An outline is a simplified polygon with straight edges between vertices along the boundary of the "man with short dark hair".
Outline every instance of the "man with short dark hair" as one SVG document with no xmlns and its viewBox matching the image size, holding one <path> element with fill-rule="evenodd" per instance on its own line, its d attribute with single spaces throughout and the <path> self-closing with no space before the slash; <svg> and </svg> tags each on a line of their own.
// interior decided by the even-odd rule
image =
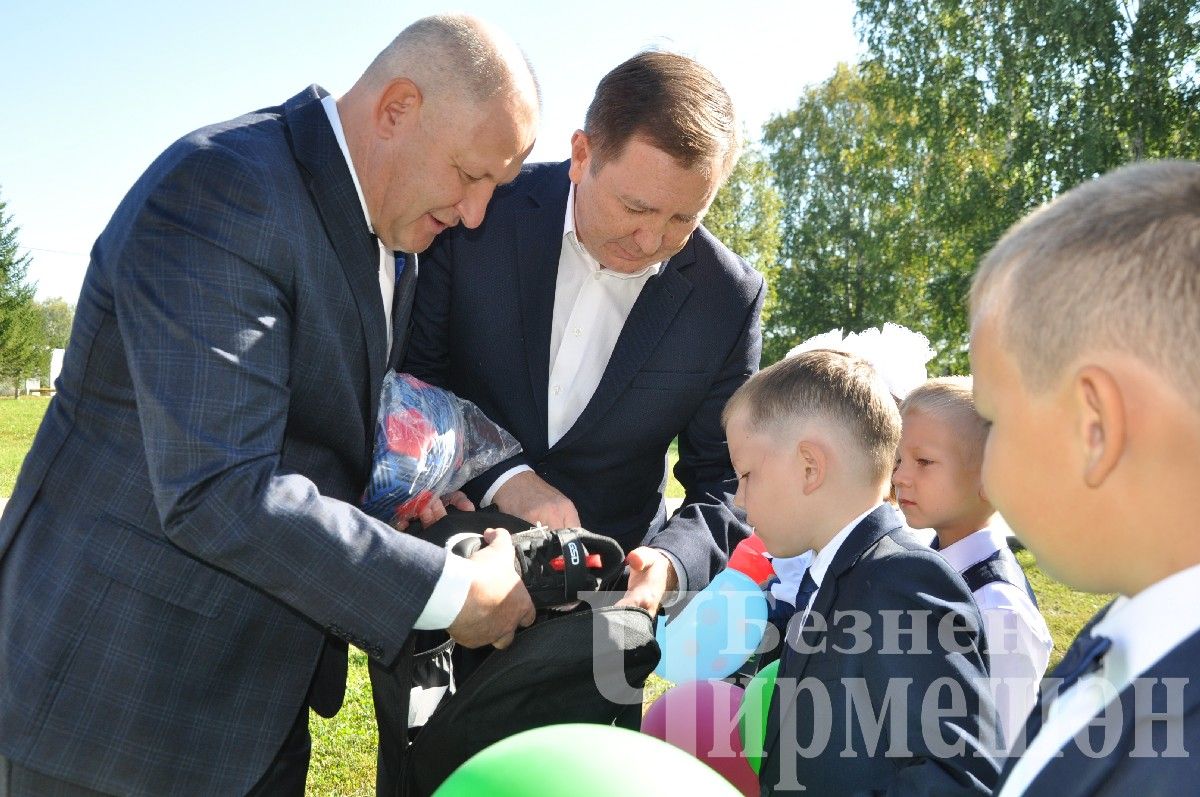
<svg viewBox="0 0 1200 797">
<path fill-rule="evenodd" d="M 692 59 L 666 52 L 644 52 L 616 67 L 599 84 L 582 129 L 573 134 L 570 162 L 527 166 L 513 185 L 499 188 L 484 224 L 464 236 L 456 230 L 441 236 L 422 264 L 411 344 L 403 369 L 472 401 L 519 440 L 524 450 L 464 486 L 475 503 L 555 528 L 580 526 L 617 539 L 629 554 L 630 573 L 625 602 L 654 612 L 671 591 L 703 588 L 749 530 L 732 508 L 736 486 L 720 416 L 727 398 L 758 368 L 761 346 L 760 313 L 765 294 L 764 279 L 699 225 L 739 154 L 739 136 L 732 101 L 713 74 Z M 380 731 L 379 794 L 391 794 L 407 734 L 401 708 L 384 697 L 397 673 L 371 667 Z M 663 497 L 668 447 L 679 438 L 677 476 L 687 492 L 682 508 L 668 519 Z"/>
<path fill-rule="evenodd" d="M 667 52 L 644 52 L 619 65 L 601 80 L 587 113 L 585 127 L 573 134 L 570 162 L 527 166 L 514 184 L 498 190 L 486 223 L 469 234 L 449 234 L 431 249 L 418 284 L 419 305 L 405 369 L 475 402 L 522 443 L 524 452 L 484 473 L 464 488 L 473 501 L 552 527 L 581 526 L 616 538 L 632 555 L 629 600 L 654 612 L 669 589 L 701 589 L 748 530 L 731 509 L 735 482 L 719 417 L 726 400 L 758 367 L 761 345 L 759 316 L 765 292 L 764 279 L 699 225 L 739 154 L 739 137 L 732 102 L 713 74 L 692 59 Z M 675 471 L 687 492 L 681 510 L 668 520 L 663 503 L 666 449 L 678 436 L 680 459 Z"/>
<path fill-rule="evenodd" d="M 524 57 L 509 38 L 470 16 L 449 15 L 422 20 L 403 31 L 344 96 L 336 100 L 314 85 L 278 106 L 193 132 L 168 148 L 132 187 L 93 249 L 61 378 L 0 523 L 0 795 L 303 794 L 309 757 L 308 708 L 330 717 L 343 701 L 348 641 L 388 665 L 401 657 L 411 629 L 444 629 L 466 645 L 505 644 L 535 617 L 532 602 L 512 569 L 513 549 L 503 534 L 476 557 L 464 560 L 367 516 L 356 507 L 369 475 L 378 399 L 385 372 L 401 361 L 418 253 L 449 226 L 478 226 L 495 186 L 513 179 L 532 147 L 538 114 L 537 87 Z"/>
</svg>

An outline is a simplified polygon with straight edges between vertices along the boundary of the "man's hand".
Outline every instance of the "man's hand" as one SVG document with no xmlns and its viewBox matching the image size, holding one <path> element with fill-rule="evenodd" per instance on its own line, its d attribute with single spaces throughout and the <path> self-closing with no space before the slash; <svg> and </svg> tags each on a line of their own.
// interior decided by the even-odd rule
<svg viewBox="0 0 1200 797">
<path fill-rule="evenodd" d="M 671 560 L 659 550 L 644 546 L 635 549 L 628 554 L 626 561 L 630 568 L 627 593 L 617 602 L 617 606 L 637 606 L 645 609 L 653 616 L 657 614 L 664 595 L 668 592 L 678 589 L 678 578 Z"/>
<path fill-rule="evenodd" d="M 469 648 L 475 648 L 490 644 L 499 649 L 505 648 L 512 642 L 517 628 L 530 626 L 537 615 L 530 597 L 514 566 L 515 555 L 509 531 L 489 527 L 484 533 L 485 545 L 468 560 L 475 571 L 466 601 L 458 615 L 447 631 L 457 642 Z"/>
<path fill-rule="evenodd" d="M 532 471 L 524 471 L 512 477 L 496 491 L 494 503 L 502 512 L 519 517 L 531 523 L 541 523 L 553 530 L 581 526 L 576 507 L 567 497 Z"/>
<path fill-rule="evenodd" d="M 447 515 L 447 505 L 463 511 L 474 511 L 474 505 L 466 495 L 460 490 L 440 498 L 435 497 L 416 518 L 397 520 L 393 525 L 397 530 L 402 531 L 406 530 L 413 520 L 418 520 L 423 528 L 427 528 Z"/>
</svg>

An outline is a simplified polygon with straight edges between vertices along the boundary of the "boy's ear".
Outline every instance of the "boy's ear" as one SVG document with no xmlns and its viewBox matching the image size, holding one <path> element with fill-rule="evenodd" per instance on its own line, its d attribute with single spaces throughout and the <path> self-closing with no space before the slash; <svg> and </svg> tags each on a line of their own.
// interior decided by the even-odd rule
<svg viewBox="0 0 1200 797">
<path fill-rule="evenodd" d="M 827 452 L 821 444 L 809 439 L 801 439 L 797 444 L 797 461 L 800 467 L 799 476 L 803 495 L 810 495 L 822 485 L 827 475 L 828 459 Z"/>
<path fill-rule="evenodd" d="M 1126 422 L 1124 400 L 1118 382 L 1108 370 L 1094 365 L 1084 367 L 1077 372 L 1074 387 L 1079 439 L 1084 455 L 1083 481 L 1090 488 L 1099 488 L 1115 468 L 1124 450 L 1126 442 Z"/>
</svg>

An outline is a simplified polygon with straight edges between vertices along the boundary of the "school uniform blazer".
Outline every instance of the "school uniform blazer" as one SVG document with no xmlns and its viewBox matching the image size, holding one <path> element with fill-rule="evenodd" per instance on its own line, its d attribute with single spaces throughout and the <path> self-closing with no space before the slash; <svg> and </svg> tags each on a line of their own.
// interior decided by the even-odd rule
<svg viewBox="0 0 1200 797">
<path fill-rule="evenodd" d="M 33 769 L 112 794 L 242 794 L 261 777 L 309 696 L 315 708 L 330 716 L 342 702 L 347 641 L 385 662 L 397 658 L 445 563 L 442 550 L 395 531 L 355 509 L 368 478 L 379 389 L 389 363 L 375 239 L 368 232 L 350 174 L 313 86 L 281 105 L 194 132 L 167 149 L 134 185 L 96 243 L 81 294 L 61 378 L 0 523 L 0 753 Z M 413 286 L 402 281 L 396 296 L 396 356 L 402 346 Z"/>
<path fill-rule="evenodd" d="M 1076 795 L 1137 795 L 1141 797 L 1172 796 L 1192 791 L 1200 781 L 1200 632 L 1190 636 L 1136 679 L 1142 686 L 1130 685 L 1119 694 L 1119 714 L 1111 707 L 1112 725 L 1099 721 L 1064 746 L 1029 783 L 1023 797 L 1072 797 Z M 1019 758 L 1008 758 L 995 793 L 999 794 Z M 1027 727 L 1025 748 L 1031 743 L 1040 724 L 1032 720 Z M 1103 613 L 1099 613 L 1081 633 L 1087 632 Z M 1048 679 L 1063 677 L 1055 671 Z"/>
<path fill-rule="evenodd" d="M 826 620 L 827 627 L 815 622 L 806 625 L 800 649 L 784 651 L 770 710 L 760 780 L 763 795 L 802 793 L 825 795 L 871 794 L 908 795 L 990 794 L 998 773 L 993 754 L 997 728 L 982 649 L 982 620 L 965 583 L 943 558 L 904 526 L 903 518 L 888 504 L 877 508 L 853 529 L 835 555 L 815 597 L 811 613 Z M 799 613 L 788 632 L 797 632 Z"/>
<path fill-rule="evenodd" d="M 557 274 L 569 188 L 568 163 L 527 165 L 513 185 L 498 190 L 480 227 L 449 231 L 423 256 L 406 370 L 472 401 L 519 440 L 525 450 L 467 484 L 466 491 L 477 502 L 501 473 L 522 462 L 574 502 L 584 528 L 616 538 L 628 550 L 647 540 L 679 558 L 691 588 L 700 589 L 723 564 L 727 552 L 750 532 L 731 507 L 736 484 L 719 416 L 728 398 L 757 369 L 761 350 L 760 313 L 765 291 L 763 278 L 703 228 L 645 284 L 624 325 L 598 387 L 575 424 L 552 447 L 547 440 L 547 393 L 550 343 Z M 678 435 L 680 460 L 674 472 L 687 491 L 682 509 L 668 521 L 663 500 L 666 449 Z"/>
</svg>

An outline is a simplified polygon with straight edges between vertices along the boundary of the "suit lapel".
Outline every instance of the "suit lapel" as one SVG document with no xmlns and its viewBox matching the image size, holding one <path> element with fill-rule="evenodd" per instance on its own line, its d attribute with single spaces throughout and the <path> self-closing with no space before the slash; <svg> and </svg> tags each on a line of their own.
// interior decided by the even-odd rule
<svg viewBox="0 0 1200 797">
<path fill-rule="evenodd" d="M 633 378 L 643 367 L 674 320 L 692 289 L 692 283 L 680 272 L 695 261 L 695 241 L 693 236 L 681 251 L 661 266 L 659 273 L 647 281 L 634 304 L 617 340 L 599 384 L 580 416 L 554 448 L 562 448 L 570 445 L 606 414 L 615 402 L 628 388 Z"/>
<path fill-rule="evenodd" d="M 543 451 L 548 448 L 547 437 L 549 354 L 558 266 L 563 238 L 563 230 L 570 183 L 565 162 L 559 169 L 551 170 L 547 179 L 532 187 L 529 194 L 530 206 L 517 212 L 514 222 L 516 230 L 516 250 L 515 255 L 519 295 L 520 321 L 525 348 L 533 404 L 540 423 L 535 425 L 539 436 L 538 445 L 526 448 Z"/>
<path fill-rule="evenodd" d="M 379 249 L 375 238 L 369 231 L 349 169 L 320 101 L 325 92 L 314 85 L 285 103 L 284 112 L 294 154 L 306 174 L 307 184 L 332 246 L 338 257 L 356 303 L 367 352 L 367 367 L 369 389 L 367 426 L 369 450 L 378 400 L 378 390 L 387 361 L 385 320 L 378 279 Z"/>
<path fill-rule="evenodd" d="M 815 596 L 810 613 L 830 619 L 839 591 L 839 580 L 858 560 L 864 553 L 890 532 L 904 526 L 893 507 L 885 503 L 859 522 L 843 542 L 826 572 Z M 796 651 L 785 650 L 781 658 L 779 678 L 802 679 L 812 655 L 804 651 L 816 650 L 826 632 L 810 627 L 801 632 L 803 645 Z M 785 707 L 779 704 L 780 693 L 777 687 L 771 700 L 764 752 L 776 749 L 782 716 L 786 719 Z M 789 639 L 795 631 L 789 622 Z M 793 620 L 797 622 L 801 614 L 799 610 Z"/>
<path fill-rule="evenodd" d="M 1127 686 L 1119 696 L 1121 707 L 1121 743 L 1106 756 L 1098 757 L 1084 753 L 1072 738 L 1060 750 L 1060 754 L 1050 759 L 1030 783 L 1025 793 L 1031 797 L 1057 797 L 1066 789 L 1074 793 L 1095 793 L 1110 779 L 1110 774 L 1118 765 L 1128 765 L 1131 751 L 1138 745 L 1137 733 L 1139 724 L 1146 725 L 1146 716 L 1161 716 L 1180 711 L 1180 707 L 1169 705 L 1164 687 L 1158 684 L 1160 679 L 1183 679 L 1184 695 L 1180 722 L 1190 715 L 1194 715 L 1200 705 L 1200 688 L 1192 688 L 1200 655 L 1200 631 L 1188 638 L 1136 679 L 1156 684 L 1150 691 L 1150 705 L 1140 704 L 1134 685 Z M 1103 748 L 1105 726 L 1101 724 L 1081 732 L 1095 734 L 1089 741 L 1092 751 Z M 1019 758 L 1014 756 L 1007 759 L 996 788 L 997 794 L 1008 780 Z M 1079 636 L 1089 632 L 1111 609 L 1111 603 L 1096 614 L 1081 631 Z M 1164 748 L 1160 740 L 1151 745 L 1160 755 Z M 1185 734 L 1184 745 L 1192 744 Z M 1033 738 L 1026 738 L 1026 746 L 1032 743 Z M 1048 678 L 1054 678 L 1058 675 L 1057 669 Z"/>
</svg>

